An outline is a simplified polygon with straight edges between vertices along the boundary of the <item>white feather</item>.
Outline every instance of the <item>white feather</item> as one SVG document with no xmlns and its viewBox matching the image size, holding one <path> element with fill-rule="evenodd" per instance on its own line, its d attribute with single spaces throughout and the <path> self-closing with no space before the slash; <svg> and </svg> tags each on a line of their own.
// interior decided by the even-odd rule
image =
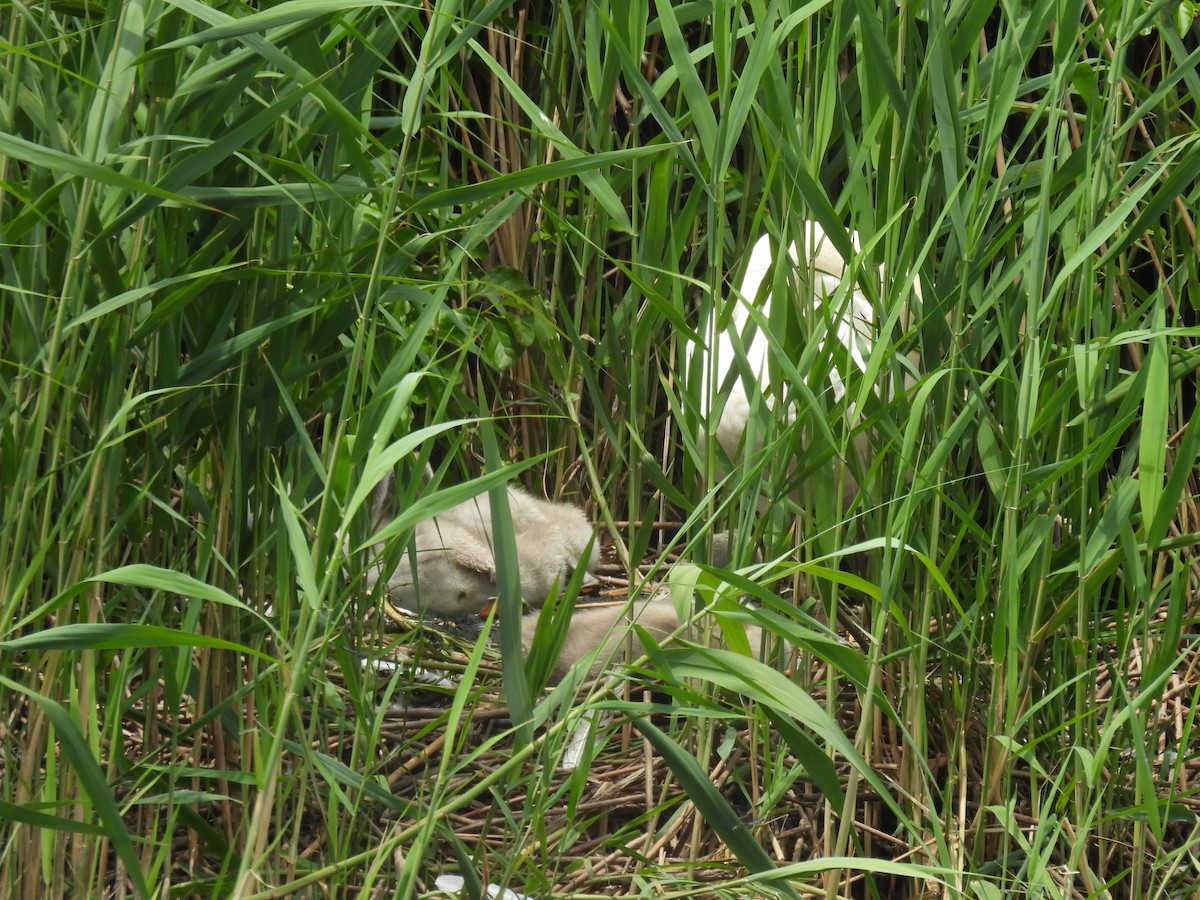
<svg viewBox="0 0 1200 900">
<path fill-rule="evenodd" d="M 754 307 L 761 313 L 760 321 L 770 321 L 773 296 L 769 289 L 759 294 L 764 281 L 776 265 L 770 238 L 764 234 L 752 247 L 739 287 L 728 301 L 733 304 L 728 328 L 718 331 L 716 314 L 707 321 L 705 336 L 709 354 L 700 353 L 700 408 L 703 424 L 701 437 L 714 436 L 731 459 L 736 459 L 748 424 L 753 397 L 759 397 L 769 409 L 775 402 L 769 387 L 771 346 L 762 328 L 750 326 L 755 318 L 750 311 Z M 874 343 L 874 312 L 869 300 L 852 280 L 843 287 L 848 265 L 816 221 L 804 222 L 804 261 L 795 243 L 789 247 L 788 262 L 799 271 L 793 281 L 804 293 L 795 300 L 814 314 L 827 313 L 833 318 L 833 333 L 849 360 L 864 374 Z M 828 374 L 835 402 L 846 395 L 846 372 L 838 369 L 839 353 Z M 753 382 L 737 376 L 734 334 L 740 339 Z M 862 252 L 857 232 L 848 233 L 856 254 Z M 787 417 L 791 421 L 795 412 L 788 410 Z"/>
</svg>

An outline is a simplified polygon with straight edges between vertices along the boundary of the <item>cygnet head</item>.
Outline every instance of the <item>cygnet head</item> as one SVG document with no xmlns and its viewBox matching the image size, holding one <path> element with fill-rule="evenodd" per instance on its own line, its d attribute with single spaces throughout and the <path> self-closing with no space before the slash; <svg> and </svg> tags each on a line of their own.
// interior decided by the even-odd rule
<svg viewBox="0 0 1200 900">
<path fill-rule="evenodd" d="M 411 547 L 406 549 L 397 567 L 386 580 L 388 598 L 396 605 L 419 612 L 428 612 L 447 617 L 478 615 L 496 593 L 495 564 L 490 547 L 469 529 L 452 520 L 431 519 L 419 524 L 415 530 Z"/>
<path fill-rule="evenodd" d="M 391 601 L 407 608 L 450 616 L 477 614 L 497 592 L 493 525 L 489 497 L 484 493 L 419 524 L 414 531 L 410 551 L 406 551 L 394 571 L 384 579 L 377 571 L 371 581 L 386 580 Z M 599 557 L 595 546 L 586 560 L 582 559 L 592 539 L 592 529 L 580 509 L 570 505 L 537 499 L 517 488 L 509 487 L 508 500 L 523 598 L 532 606 L 540 606 L 555 589 L 561 590 L 582 562 L 590 573 Z"/>
<path fill-rule="evenodd" d="M 589 573 L 598 562 L 598 548 L 594 546 L 586 561 L 583 557 L 593 536 L 593 529 L 579 508 L 566 503 L 557 503 L 537 498 L 516 487 L 508 487 L 507 496 L 523 598 L 533 606 L 541 606 L 556 586 L 561 590 L 575 570 L 582 564 Z M 495 546 L 491 506 L 487 495 L 481 495 L 446 512 L 439 518 L 452 520 L 474 533 L 479 540 L 491 548 Z"/>
</svg>

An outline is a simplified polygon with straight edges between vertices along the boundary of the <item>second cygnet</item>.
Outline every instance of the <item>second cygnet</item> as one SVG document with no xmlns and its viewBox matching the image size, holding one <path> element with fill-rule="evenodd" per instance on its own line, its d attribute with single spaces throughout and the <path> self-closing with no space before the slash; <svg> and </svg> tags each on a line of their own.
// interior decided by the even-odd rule
<svg viewBox="0 0 1200 900">
<path fill-rule="evenodd" d="M 624 646 L 631 641 L 633 657 L 642 656 L 644 649 L 631 625 L 641 626 L 658 644 L 677 636 L 696 638 L 693 629 L 683 629 L 681 621 L 669 596 L 660 593 L 634 603 L 631 609 L 626 603 L 574 610 L 565 639 L 553 671 L 553 680 L 561 680 L 574 665 L 595 652 L 588 676 L 597 676 L 609 662 L 622 661 Z M 763 639 L 770 636 L 758 626 L 746 626 L 746 636 L 753 652 L 759 656 L 767 646 Z M 522 623 L 522 639 L 527 651 L 536 639 L 538 616 L 530 614 L 525 616 Z"/>
</svg>

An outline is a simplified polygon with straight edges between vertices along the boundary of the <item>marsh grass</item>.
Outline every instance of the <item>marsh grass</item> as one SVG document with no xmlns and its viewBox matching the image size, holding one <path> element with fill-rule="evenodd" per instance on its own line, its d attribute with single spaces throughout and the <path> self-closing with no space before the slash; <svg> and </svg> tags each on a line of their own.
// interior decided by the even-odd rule
<svg viewBox="0 0 1200 900">
<path fill-rule="evenodd" d="M 812 4 L 565 4 L 542 12 L 502 3 L 148 3 L 4 4 L 1 153 L 0 610 L 0 892 L 9 897 L 415 895 L 445 869 L 530 892 L 910 896 L 1186 896 L 1197 884 L 1196 482 L 1197 130 L 1197 29 L 1193 4 Z M 501 663 L 482 641 L 430 647 L 458 686 L 417 685 L 421 632 L 393 632 L 365 581 L 371 489 L 392 470 L 408 526 L 473 490 L 516 478 L 537 492 L 586 504 L 636 591 L 638 562 L 684 546 L 701 562 L 713 531 L 738 533 L 733 571 L 650 569 L 654 580 L 696 578 L 727 624 L 752 616 L 802 649 L 788 676 L 737 653 L 686 645 L 653 652 L 646 666 L 673 701 L 658 707 L 569 681 L 548 692 L 512 651 L 517 594 L 506 585 L 499 604 Z M 699 441 L 699 322 L 727 318 L 747 249 L 761 233 L 799 243 L 811 218 L 861 267 L 857 285 L 876 304 L 879 333 L 867 370 L 834 402 L 825 320 L 783 302 L 758 323 L 774 350 L 771 395 L 752 419 L 763 450 L 731 464 Z M 596 721 L 573 774 L 555 769 L 578 722 Z M 845 458 L 862 490 L 849 511 L 828 472 Z M 912 389 L 876 393 L 875 384 L 901 384 L 914 351 L 920 375 Z M 753 615 L 728 602 L 745 592 L 763 602 Z M 848 448 L 861 433 L 871 448 L 861 465 Z M 776 298 L 795 277 L 779 268 Z"/>
</svg>

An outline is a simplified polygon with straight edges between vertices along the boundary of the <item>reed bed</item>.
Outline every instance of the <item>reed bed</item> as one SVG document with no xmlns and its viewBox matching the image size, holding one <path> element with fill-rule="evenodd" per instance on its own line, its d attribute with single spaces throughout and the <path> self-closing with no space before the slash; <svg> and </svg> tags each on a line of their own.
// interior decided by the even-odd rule
<svg viewBox="0 0 1200 900">
<path fill-rule="evenodd" d="M 430 896 L 438 874 L 459 873 L 472 897 L 494 883 L 533 896 L 1186 897 L 1200 882 L 1196 708 L 1200 707 L 1196 386 L 1199 31 L 1193 3 L 868 4 L 383 2 L 84 2 L 3 3 L 0 100 L 0 895 L 15 897 Z M 391 472 L 408 526 L 467 493 L 516 480 L 535 493 L 586 506 L 606 547 L 606 591 L 621 599 L 663 584 L 721 609 L 747 595 L 799 654 L 780 666 L 691 642 L 660 649 L 612 689 L 572 679 L 548 688 L 545 660 L 523 663 L 514 642 L 519 596 L 501 589 L 494 641 L 395 628 L 366 578 L 372 490 Z M 878 329 L 865 373 L 850 371 L 842 399 L 829 390 L 829 324 L 802 302 L 776 302 L 758 325 L 773 351 L 766 396 L 750 417 L 762 450 L 731 461 L 701 436 L 702 321 L 725 320 L 750 247 L 761 234 L 799 243 L 813 220 L 860 269 Z M 596 722 L 579 767 L 558 765 L 583 720 Z M 737 534 L 729 567 L 705 566 L 712 534 Z M 861 488 L 848 510 L 830 472 L 843 459 Z M 776 298 L 801 296 L 782 265 L 773 275 Z M 419 681 L 418 669 L 450 673 L 449 687 Z"/>
</svg>

